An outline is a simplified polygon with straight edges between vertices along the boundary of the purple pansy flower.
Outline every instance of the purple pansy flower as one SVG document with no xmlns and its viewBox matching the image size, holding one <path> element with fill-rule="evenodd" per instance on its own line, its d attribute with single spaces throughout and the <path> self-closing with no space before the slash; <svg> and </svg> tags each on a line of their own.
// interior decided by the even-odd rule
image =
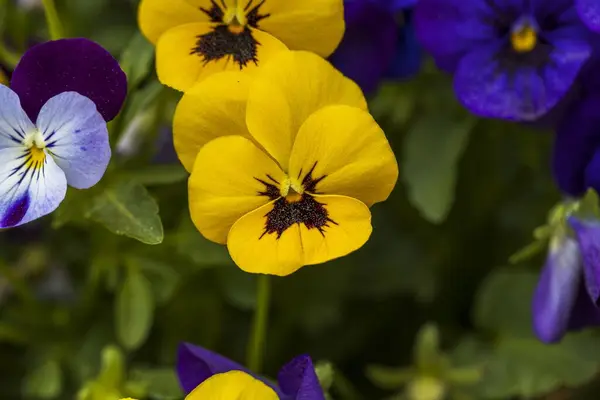
<svg viewBox="0 0 600 400">
<path fill-rule="evenodd" d="M 432 54 L 438 66 L 444 70 L 454 74 L 454 86 L 457 96 L 467 109 L 480 116 L 519 121 L 533 121 L 546 114 L 566 95 L 591 53 L 591 33 L 580 20 L 573 0 L 532 1 L 528 0 L 420 0 L 415 7 L 415 25 L 417 36 L 423 47 Z"/>
<path fill-rule="evenodd" d="M 273 389 L 276 393 L 280 400 L 326 400 L 319 382 L 310 357 L 306 355 L 298 356 L 281 368 L 278 375 L 278 383 L 276 384 L 262 377 L 257 376 L 244 367 L 216 353 L 195 345 L 184 343 L 179 346 L 177 364 L 177 372 L 180 383 L 185 393 L 188 394 L 205 381 L 215 375 L 233 371 L 241 371 L 251 375 Z"/>
<path fill-rule="evenodd" d="M 574 217 L 569 217 L 569 223 L 575 233 L 576 238 L 566 237 L 553 239 L 549 250 L 549 254 L 533 297 L 533 321 L 534 331 L 539 339 L 546 343 L 553 343 L 561 340 L 567 331 L 573 331 L 592 326 L 600 326 L 600 309 L 597 304 L 600 294 L 600 223 L 580 220 Z"/>
<path fill-rule="evenodd" d="M 86 39 L 63 39 L 37 45 L 29 49 L 20 61 L 12 75 L 11 88 L 0 86 L 0 228 L 18 226 L 48 214 L 57 208 L 66 195 L 67 184 L 79 189 L 89 188 L 98 182 L 106 170 L 111 156 L 106 121 L 113 118 L 119 111 L 125 98 L 127 85 L 125 75 L 114 58 L 100 46 Z"/>
<path fill-rule="evenodd" d="M 419 71 L 421 64 L 421 50 L 416 41 L 413 29 L 411 8 L 417 0 L 344 0 L 344 8 L 346 27 L 346 31 L 342 41 L 330 59 L 333 65 L 358 84 L 367 93 L 375 90 L 381 81 L 385 78 L 399 79 L 406 78 L 415 74 Z"/>
<path fill-rule="evenodd" d="M 600 33 L 600 0 L 575 0 L 576 4 L 580 17 L 587 26 L 594 31 Z"/>
<path fill-rule="evenodd" d="M 553 153 L 552 168 L 555 181 L 562 192 L 574 197 L 578 197 L 584 194 L 591 187 L 600 193 L 600 91 L 598 94 L 586 96 L 583 100 L 575 104 L 559 125 L 556 133 Z"/>
</svg>

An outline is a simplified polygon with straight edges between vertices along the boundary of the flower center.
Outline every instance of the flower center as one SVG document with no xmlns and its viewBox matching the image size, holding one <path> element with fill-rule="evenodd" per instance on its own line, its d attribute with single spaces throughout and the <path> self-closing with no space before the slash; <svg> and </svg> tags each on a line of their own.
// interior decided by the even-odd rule
<svg viewBox="0 0 600 400">
<path fill-rule="evenodd" d="M 270 14 L 260 14 L 260 9 L 266 0 L 259 1 L 256 5 L 254 0 L 250 0 L 245 7 L 234 6 L 229 8 L 222 0 L 219 5 L 216 0 L 211 0 L 211 9 L 200 8 L 210 19 L 215 25 L 210 32 L 197 37 L 196 46 L 191 50 L 191 54 L 197 54 L 201 56 L 205 64 L 223 59 L 232 59 L 242 70 L 250 62 L 258 64 L 257 56 L 259 43 L 253 38 L 252 29 L 257 28 L 260 21 Z"/>
<path fill-rule="evenodd" d="M 23 144 L 26 148 L 26 154 L 25 163 L 26 167 L 32 167 L 36 169 L 42 167 L 44 163 L 46 155 L 45 151 L 46 145 L 45 141 L 43 137 L 39 131 L 36 131 L 27 135 L 23 140 Z"/>
<path fill-rule="evenodd" d="M 529 18 L 525 18 L 514 25 L 511 34 L 511 44 L 513 49 L 518 53 L 525 53 L 530 52 L 535 49 L 538 41 L 538 33 L 534 22 Z"/>
<path fill-rule="evenodd" d="M 326 176 L 315 179 L 313 175 L 316 163 L 302 180 L 287 177 L 283 182 L 279 182 L 269 175 L 264 179 L 254 178 L 265 186 L 265 190 L 257 194 L 268 197 L 275 201 L 272 210 L 266 214 L 265 229 L 261 238 L 268 234 L 276 234 L 278 240 L 284 232 L 295 224 L 302 224 L 308 229 L 316 229 L 325 236 L 325 230 L 331 224 L 338 225 L 335 221 L 329 218 L 329 213 L 323 204 L 318 202 L 313 194 L 318 194 L 317 186 Z"/>
</svg>

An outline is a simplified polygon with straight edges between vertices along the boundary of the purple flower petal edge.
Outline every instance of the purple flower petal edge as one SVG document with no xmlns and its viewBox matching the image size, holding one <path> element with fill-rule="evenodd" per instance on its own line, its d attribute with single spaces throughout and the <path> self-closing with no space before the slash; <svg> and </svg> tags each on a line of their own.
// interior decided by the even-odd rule
<svg viewBox="0 0 600 400">
<path fill-rule="evenodd" d="M 286 399 L 295 400 L 325 400 L 324 394 L 315 371 L 311 358 L 307 355 L 302 355 L 295 358 L 282 367 L 278 375 L 279 386 Z"/>
<path fill-rule="evenodd" d="M 12 75 L 11 87 L 19 96 L 23 108 L 34 122 L 42 106 L 51 98 L 58 94 L 68 91 L 74 91 L 92 100 L 105 121 L 111 121 L 119 112 L 127 94 L 127 79 L 118 62 L 111 54 L 98 44 L 85 38 L 73 38 L 46 42 L 32 47 L 24 54 Z"/>
<path fill-rule="evenodd" d="M 180 384 L 186 394 L 190 392 L 207 379 L 216 374 L 236 370 L 248 372 L 247 369 L 231 360 L 218 354 L 198 346 L 187 343 L 181 343 L 178 349 L 178 353 L 176 369 Z"/>
<path fill-rule="evenodd" d="M 261 381 L 273 389 L 281 399 L 284 399 L 278 387 L 274 383 L 263 377 L 255 374 L 243 366 L 219 354 L 198 346 L 188 343 L 181 343 L 178 350 L 176 369 L 180 385 L 186 394 L 188 394 L 204 381 L 214 375 L 231 371 L 242 371 L 251 375 L 255 378 Z"/>
</svg>

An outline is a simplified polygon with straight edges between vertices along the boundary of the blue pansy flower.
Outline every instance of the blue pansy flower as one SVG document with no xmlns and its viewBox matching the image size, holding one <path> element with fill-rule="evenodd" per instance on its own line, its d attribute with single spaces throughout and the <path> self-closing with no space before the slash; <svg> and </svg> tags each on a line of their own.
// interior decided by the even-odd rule
<svg viewBox="0 0 600 400">
<path fill-rule="evenodd" d="M 179 347 L 177 361 L 177 375 L 182 388 L 188 397 L 193 398 L 190 394 L 196 391 L 206 383 L 220 376 L 224 376 L 234 371 L 238 371 L 251 376 L 271 389 L 278 400 L 326 400 L 318 379 L 311 358 L 306 355 L 298 356 L 282 367 L 279 372 L 276 383 L 254 374 L 246 368 L 227 358 L 204 348 L 187 343 L 183 343 Z"/>
<path fill-rule="evenodd" d="M 579 19 L 574 0 L 531 1 L 524 0 L 420 0 L 415 7 L 415 27 L 417 36 L 424 48 L 432 54 L 438 66 L 444 70 L 454 74 L 454 86 L 457 96 L 464 106 L 477 115 L 519 121 L 533 121 L 544 115 L 562 99 L 568 91 L 591 54 L 591 33 Z"/>
<path fill-rule="evenodd" d="M 54 211 L 65 197 L 67 185 L 80 189 L 89 188 L 98 182 L 106 170 L 111 156 L 106 121 L 112 118 L 119 112 L 126 94 L 126 79 L 116 60 L 100 46 L 86 39 L 64 39 L 34 46 L 25 53 L 12 75 L 11 88 L 0 86 L 0 229 L 24 224 Z"/>
<path fill-rule="evenodd" d="M 559 342 L 567 331 L 573 331 L 592 326 L 600 326 L 600 309 L 598 303 L 600 296 L 600 221 L 589 221 L 571 217 L 568 221 L 575 234 L 575 238 L 567 235 L 559 236 L 552 239 L 548 256 L 533 297 L 533 323 L 534 331 L 539 339 L 547 343 Z"/>
<path fill-rule="evenodd" d="M 330 59 L 333 65 L 355 82 L 367 93 L 372 92 L 384 78 L 401 79 L 414 75 L 419 71 L 421 64 L 421 50 L 416 40 L 412 24 L 412 13 L 411 8 L 417 0 L 344 0 L 344 7 L 346 29 L 344 38 Z"/>
</svg>

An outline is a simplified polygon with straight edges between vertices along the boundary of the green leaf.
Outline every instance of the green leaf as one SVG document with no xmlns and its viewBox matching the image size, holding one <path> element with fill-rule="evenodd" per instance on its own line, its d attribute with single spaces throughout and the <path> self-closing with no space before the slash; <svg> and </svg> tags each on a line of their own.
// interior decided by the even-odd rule
<svg viewBox="0 0 600 400">
<path fill-rule="evenodd" d="M 97 192 L 93 189 L 87 190 L 80 190 L 69 187 L 65 198 L 53 214 L 52 228 L 57 229 L 71 222 L 80 222 L 85 220 L 86 211 L 90 204 L 90 201 Z"/>
<path fill-rule="evenodd" d="M 50 399 L 55 398 L 61 394 L 62 388 L 62 371 L 59 364 L 55 361 L 49 360 L 33 369 L 25 378 L 23 382 L 23 394 L 25 398 L 31 398 Z"/>
<path fill-rule="evenodd" d="M 165 304 L 172 296 L 180 281 L 180 275 L 169 265 L 159 261 L 143 257 L 132 256 L 126 258 L 126 265 L 130 268 L 138 268 L 150 282 L 155 299 L 158 304 Z"/>
<path fill-rule="evenodd" d="M 132 171 L 125 173 L 126 178 L 134 181 L 140 184 L 148 186 L 157 185 L 162 185 L 176 183 L 183 181 L 189 176 L 187 172 L 180 164 L 175 164 L 171 165 L 156 165 L 148 166 Z"/>
<path fill-rule="evenodd" d="M 103 224 L 106 228 L 119 235 L 124 235 L 136 239 L 145 244 L 160 244 L 163 239 L 163 228 L 161 220 L 158 214 L 158 206 L 156 202 L 142 185 L 132 182 L 119 181 L 107 188 L 95 198 L 87 216 L 91 219 Z"/>
<path fill-rule="evenodd" d="M 126 74 L 128 79 L 128 85 L 130 88 L 134 88 L 149 74 L 154 56 L 154 47 L 140 32 L 136 32 L 123 52 L 120 61 L 121 67 Z"/>
<path fill-rule="evenodd" d="M 439 343 L 439 329 L 433 324 L 428 324 L 423 326 L 417 335 L 417 339 L 415 344 L 414 361 L 421 371 L 428 371 L 432 369 L 437 369 L 440 360 Z"/>
<path fill-rule="evenodd" d="M 548 241 L 547 238 L 543 240 L 537 240 L 533 242 L 522 248 L 512 255 L 510 256 L 509 261 L 510 264 L 517 264 L 530 259 L 542 252 L 543 252 L 547 245 Z"/>
<path fill-rule="evenodd" d="M 428 221 L 435 223 L 440 223 L 444 221 L 448 214 L 453 203 L 457 174 L 457 164 L 468 143 L 469 134 L 475 125 L 476 119 L 466 116 L 458 121 L 442 114 L 427 114 L 418 119 L 408 132 L 405 140 L 402 158 L 404 179 L 408 188 L 408 195 L 411 202 Z"/>
<path fill-rule="evenodd" d="M 538 279 L 537 274 L 528 271 L 500 269 L 492 273 L 483 283 L 478 292 L 475 303 L 474 318 L 477 325 L 482 328 L 498 333 L 506 333 L 514 335 L 528 336 L 532 334 L 530 305 L 534 289 Z"/>
<path fill-rule="evenodd" d="M 153 322 L 154 302 L 151 286 L 146 277 L 138 271 L 131 268 L 117 296 L 115 313 L 117 337 L 122 345 L 129 350 L 134 350 L 140 347 L 144 343 L 148 336 Z"/>
<path fill-rule="evenodd" d="M 399 389 L 413 379 L 416 375 L 416 371 L 411 368 L 407 368 L 391 367 L 375 365 L 371 365 L 366 367 L 366 374 L 369 380 L 373 382 L 378 387 L 384 389 Z"/>
<path fill-rule="evenodd" d="M 524 398 L 536 397 L 553 391 L 563 386 L 572 387 L 581 385 L 593 379 L 598 370 L 597 356 L 600 345 L 597 338 L 587 334 L 570 335 L 559 344 L 551 345 L 546 345 L 533 338 L 516 338 L 512 337 L 504 338 L 497 343 L 492 356 L 486 367 L 486 373 L 480 390 L 483 396 L 494 398 L 510 398 L 517 396 Z"/>
<path fill-rule="evenodd" d="M 124 382 L 125 374 L 125 363 L 124 356 L 120 349 L 115 346 L 107 346 L 102 351 L 102 359 L 101 363 L 102 367 L 101 371 L 97 380 L 100 384 L 107 388 L 115 389 L 119 389 Z"/>
<path fill-rule="evenodd" d="M 181 222 L 173 243 L 178 253 L 194 262 L 197 266 L 204 267 L 210 267 L 226 265 L 234 266 L 234 264 L 229 255 L 226 247 L 209 241 L 200 234 L 191 221 L 187 214 Z"/>
<path fill-rule="evenodd" d="M 319 382 L 324 391 L 327 392 L 329 391 L 333 383 L 335 376 L 335 371 L 331 362 L 325 361 L 319 361 L 315 366 L 315 371 L 319 380 Z"/>
</svg>

